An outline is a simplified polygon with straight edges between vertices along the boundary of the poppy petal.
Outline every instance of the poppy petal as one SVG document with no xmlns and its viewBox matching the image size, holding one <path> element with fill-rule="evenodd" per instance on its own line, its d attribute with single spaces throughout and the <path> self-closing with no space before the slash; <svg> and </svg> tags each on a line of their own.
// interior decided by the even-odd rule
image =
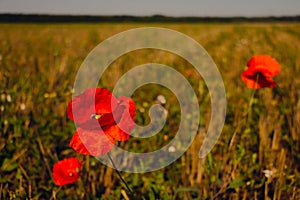
<svg viewBox="0 0 300 200">
<path fill-rule="evenodd" d="M 136 113 L 136 107 L 134 101 L 130 98 L 123 96 L 119 98 L 118 97 L 118 102 L 119 100 L 121 105 L 125 105 L 126 107 L 127 109 L 128 107 L 129 113 L 132 119 L 135 117 Z"/>
<path fill-rule="evenodd" d="M 104 134 L 102 130 L 87 130 L 79 128 L 77 128 L 77 130 L 73 136 L 70 142 L 70 147 L 74 149 L 77 152 L 81 154 L 87 155 L 98 156 L 102 156 L 109 152 L 113 147 L 114 145 L 114 139 Z"/>
<path fill-rule="evenodd" d="M 123 96 L 119 98 L 118 99 L 119 103 L 118 110 L 117 108 L 118 112 L 114 112 L 114 117 L 117 118 L 117 124 L 113 126 L 112 126 L 105 130 L 105 134 L 107 134 L 119 141 L 123 141 L 128 140 L 130 136 L 129 134 L 131 133 L 135 126 L 134 118 L 136 114 L 136 109 L 134 101 L 130 98 Z"/>
<path fill-rule="evenodd" d="M 265 72 L 267 76 L 273 76 L 277 75 L 280 71 L 280 66 L 278 62 L 275 59 L 268 55 L 255 55 L 248 61 L 247 65 L 249 69 L 253 69 L 252 68 L 261 70 L 261 72 Z"/>
<path fill-rule="evenodd" d="M 115 126 L 110 126 L 106 131 L 105 129 L 105 134 L 108 135 L 113 138 L 119 141 L 125 141 L 129 139 L 130 137 L 130 135 L 119 128 L 118 125 L 113 125 Z"/>
<path fill-rule="evenodd" d="M 257 75 L 255 75 L 255 74 L 251 76 L 247 75 L 247 73 L 243 73 L 241 77 L 242 79 L 245 83 L 248 88 L 253 89 L 258 89 L 266 87 L 270 88 L 274 88 L 276 86 L 276 82 L 271 79 L 271 78 L 263 76 L 259 76 L 257 82 Z"/>
<path fill-rule="evenodd" d="M 70 119 L 79 125 L 82 125 L 86 123 L 90 124 L 91 117 L 95 114 L 103 115 L 107 113 L 112 113 L 112 111 L 116 109 L 117 104 L 117 100 L 110 91 L 104 88 L 88 88 L 83 93 L 79 95 L 74 97 L 69 103 L 67 109 L 67 115 L 69 119 Z M 94 123 L 91 124 L 94 126 L 99 126 L 98 124 Z"/>
</svg>

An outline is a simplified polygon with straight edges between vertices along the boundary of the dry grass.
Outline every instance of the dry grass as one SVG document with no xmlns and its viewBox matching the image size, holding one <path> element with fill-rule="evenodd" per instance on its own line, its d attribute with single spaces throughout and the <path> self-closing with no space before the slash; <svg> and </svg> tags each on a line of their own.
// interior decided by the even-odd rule
<svg viewBox="0 0 300 200">
<path fill-rule="evenodd" d="M 135 66 L 149 62 L 156 62 L 172 66 L 186 76 L 198 93 L 201 112 L 201 123 L 196 140 L 181 158 L 166 168 L 146 174 L 122 174 L 139 199 L 219 199 L 300 199 L 300 148 L 300 56 L 299 52 L 300 36 L 300 24 L 129 24 L 0 24 L 0 110 L 0 199 L 16 198 L 23 199 L 63 199 L 67 198 L 78 199 L 124 199 L 129 198 L 112 168 L 104 166 L 93 158 L 87 158 L 78 155 L 67 146 L 74 131 L 74 125 L 65 117 L 65 110 L 68 102 L 71 98 L 73 84 L 77 70 L 85 57 L 98 43 L 115 34 L 132 28 L 146 26 L 156 26 L 174 29 L 186 34 L 201 43 L 216 62 L 223 77 L 227 93 L 228 103 L 226 123 L 218 143 L 206 158 L 199 160 L 198 154 L 210 117 L 210 98 L 201 78 L 188 63 L 174 55 L 158 50 L 143 50 L 129 53 L 115 61 L 106 73 L 100 85 L 112 89 L 114 84 L 125 71 Z M 137 104 L 138 115 L 137 122 L 142 123 L 148 121 L 144 105 L 153 104 L 157 95 L 162 94 L 167 97 L 166 109 L 170 112 L 167 125 L 161 133 L 150 139 L 144 145 L 138 138 L 122 144 L 125 149 L 144 151 L 152 151 L 156 144 L 166 144 L 176 133 L 180 116 L 180 109 L 175 97 L 171 92 L 163 88 L 154 86 L 145 86 L 137 91 L 133 97 Z M 253 100 L 251 121 L 245 120 L 251 93 L 241 81 L 240 76 L 248 60 L 254 54 L 268 54 L 276 58 L 281 65 L 282 70 L 276 78 L 279 87 L 272 89 L 263 89 L 256 92 Z M 77 156 L 86 160 L 81 180 L 74 184 L 59 188 L 54 185 L 51 175 L 51 167 L 57 160 L 70 156 Z M 262 170 L 268 170 L 274 174 L 270 178 L 266 178 Z"/>
</svg>

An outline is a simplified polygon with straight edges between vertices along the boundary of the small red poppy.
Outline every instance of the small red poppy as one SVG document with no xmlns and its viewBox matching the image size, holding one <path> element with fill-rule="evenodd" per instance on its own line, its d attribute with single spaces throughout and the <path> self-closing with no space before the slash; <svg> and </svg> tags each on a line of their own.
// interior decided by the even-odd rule
<svg viewBox="0 0 300 200">
<path fill-rule="evenodd" d="M 125 97 L 116 98 L 109 90 L 102 88 L 88 88 L 84 93 L 73 98 L 70 102 L 67 109 L 67 116 L 77 124 L 77 130 L 70 143 L 70 146 L 79 153 L 87 155 L 100 156 L 106 154 L 113 146 L 114 140 L 125 141 L 129 139 L 130 135 L 129 135 L 135 126 L 134 119 L 136 112 L 135 104 L 132 99 Z M 104 149 L 100 150 L 100 146 L 102 146 Z"/>
<path fill-rule="evenodd" d="M 53 169 L 52 176 L 53 174 L 54 183 L 59 186 L 64 186 L 62 185 L 70 184 L 76 182 L 80 175 L 82 163 L 76 158 L 66 158 L 68 159 L 61 160 L 54 164 Z"/>
<path fill-rule="evenodd" d="M 241 76 L 242 79 L 245 83 L 248 88 L 255 89 L 266 87 L 272 88 L 276 86 L 276 82 L 270 78 L 274 76 L 275 76 L 279 73 L 280 69 L 280 65 L 279 64 L 275 59 L 268 55 L 255 55 L 247 62 L 248 69 L 243 72 Z"/>
</svg>

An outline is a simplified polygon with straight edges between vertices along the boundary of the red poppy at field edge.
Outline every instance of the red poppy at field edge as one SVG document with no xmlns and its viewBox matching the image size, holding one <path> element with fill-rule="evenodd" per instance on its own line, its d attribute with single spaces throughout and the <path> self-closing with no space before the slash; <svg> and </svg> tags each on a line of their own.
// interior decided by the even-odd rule
<svg viewBox="0 0 300 200">
<path fill-rule="evenodd" d="M 136 113 L 135 110 L 135 104 L 132 99 L 123 96 L 119 98 L 114 97 L 112 93 L 108 90 L 103 88 L 90 88 L 85 90 L 85 92 L 73 98 L 69 103 L 67 110 L 67 116 L 76 123 L 79 128 L 86 130 L 101 130 L 105 134 L 110 137 L 119 141 L 124 141 L 129 139 L 130 135 L 129 135 L 135 126 L 134 118 Z M 80 135 L 81 139 L 85 135 Z"/>
<path fill-rule="evenodd" d="M 64 186 L 62 185 L 70 184 L 76 182 L 80 175 L 82 163 L 76 158 L 66 158 L 68 159 L 61 160 L 54 164 L 53 169 L 52 176 L 53 174 L 54 183 L 59 186 Z"/>
<path fill-rule="evenodd" d="M 270 77 L 276 76 L 280 71 L 280 66 L 278 62 L 275 59 L 268 55 L 255 55 L 247 62 L 248 69 L 243 72 L 241 76 L 242 79 L 245 83 L 248 88 L 255 89 L 263 88 L 265 87 L 272 88 L 276 86 L 276 82 Z"/>
</svg>

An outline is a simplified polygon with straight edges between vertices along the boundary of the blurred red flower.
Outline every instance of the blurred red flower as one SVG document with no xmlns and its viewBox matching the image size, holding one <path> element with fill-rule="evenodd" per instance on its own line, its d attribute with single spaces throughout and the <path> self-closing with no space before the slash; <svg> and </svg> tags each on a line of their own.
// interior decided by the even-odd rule
<svg viewBox="0 0 300 200">
<path fill-rule="evenodd" d="M 62 185 L 70 184 L 76 182 L 80 175 L 82 162 L 81 164 L 77 158 L 66 158 L 68 159 L 61 160 L 54 164 L 53 169 L 52 176 L 53 174 L 54 183 L 59 186 L 64 186 Z"/>
<path fill-rule="evenodd" d="M 67 116 L 77 124 L 77 130 L 72 139 L 70 145 L 73 149 L 79 153 L 87 155 L 100 156 L 106 154 L 112 147 L 113 149 L 114 140 L 123 141 L 128 140 L 131 132 L 135 126 L 134 119 L 136 113 L 135 108 L 135 104 L 132 99 L 125 97 L 116 98 L 109 90 L 102 88 L 89 88 L 83 93 L 73 98 L 69 103 L 67 110 Z"/>
<path fill-rule="evenodd" d="M 248 69 L 243 72 L 241 76 L 242 79 L 245 83 L 247 87 L 253 89 L 257 89 L 265 87 L 272 88 L 276 86 L 276 82 L 270 77 L 276 76 L 279 72 L 280 70 L 280 66 L 279 64 L 275 59 L 268 55 L 255 55 L 247 62 Z"/>
</svg>

